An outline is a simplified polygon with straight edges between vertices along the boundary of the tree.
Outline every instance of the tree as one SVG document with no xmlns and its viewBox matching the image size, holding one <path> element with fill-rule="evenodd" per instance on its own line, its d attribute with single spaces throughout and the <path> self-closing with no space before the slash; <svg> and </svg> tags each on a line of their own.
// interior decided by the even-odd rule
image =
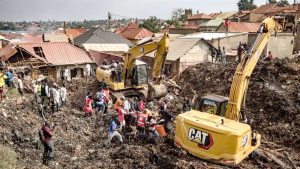
<svg viewBox="0 0 300 169">
<path fill-rule="evenodd" d="M 281 0 L 278 2 L 284 5 L 289 6 L 290 4 L 288 0 Z"/>
<path fill-rule="evenodd" d="M 158 17 L 152 16 L 148 19 L 147 19 L 141 24 L 139 26 L 147 29 L 152 32 L 156 33 L 160 31 L 161 29 L 162 24 L 161 23 L 159 19 L 156 18 Z"/>
<path fill-rule="evenodd" d="M 173 25 L 177 28 L 180 28 L 181 26 L 179 22 L 180 21 L 174 20 L 166 20 L 166 22 L 168 25 L 169 26 Z"/>
<path fill-rule="evenodd" d="M 275 0 L 268 0 L 268 2 L 269 4 L 276 3 L 278 2 Z"/>
<path fill-rule="evenodd" d="M 171 14 L 172 20 L 178 21 L 182 21 L 184 18 L 183 19 L 184 14 L 184 10 L 181 8 L 177 8 L 173 10 Z"/>
<path fill-rule="evenodd" d="M 239 11 L 246 10 L 252 10 L 258 7 L 254 4 L 254 0 L 240 0 L 237 4 Z"/>
</svg>

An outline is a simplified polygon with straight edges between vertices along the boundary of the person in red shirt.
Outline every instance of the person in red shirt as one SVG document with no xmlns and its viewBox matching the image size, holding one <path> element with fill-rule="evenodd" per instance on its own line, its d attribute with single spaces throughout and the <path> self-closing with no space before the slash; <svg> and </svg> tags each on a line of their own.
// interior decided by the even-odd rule
<svg viewBox="0 0 300 169">
<path fill-rule="evenodd" d="M 140 114 L 137 121 L 137 132 L 136 136 L 139 138 L 140 138 L 144 135 L 145 131 L 145 127 L 147 120 L 147 116 L 146 111 L 142 111 L 144 112 Z"/>
<path fill-rule="evenodd" d="M 91 116 L 92 112 L 93 112 L 92 105 L 93 100 L 91 95 L 89 95 L 86 100 L 86 103 L 84 107 L 85 116 Z"/>
<path fill-rule="evenodd" d="M 123 103 L 125 99 L 125 97 L 123 96 L 119 98 L 118 98 L 115 104 L 114 105 L 115 112 L 116 110 L 118 113 L 118 109 L 121 107 L 123 107 Z"/>
<path fill-rule="evenodd" d="M 119 107 L 117 112 L 118 114 L 118 119 L 120 123 L 120 129 L 122 129 L 123 130 L 126 124 L 125 121 L 125 112 L 123 108 L 121 107 Z"/>
<path fill-rule="evenodd" d="M 49 161 L 54 158 L 54 144 L 52 139 L 53 133 L 54 135 L 55 125 L 52 130 L 50 128 L 48 122 L 45 122 L 45 123 L 42 127 L 39 134 L 40 134 L 40 138 L 44 146 L 44 148 L 43 159 L 42 157 L 43 164 L 48 165 Z"/>
<path fill-rule="evenodd" d="M 267 61 L 271 61 L 273 58 L 272 52 L 270 51 L 269 50 L 268 55 L 265 59 Z"/>
<path fill-rule="evenodd" d="M 230 22 L 228 18 L 227 18 L 224 23 L 226 28 L 226 34 L 229 30 Z"/>
<path fill-rule="evenodd" d="M 142 98 L 139 103 L 139 108 L 141 112 L 143 112 L 145 108 L 145 102 Z"/>
</svg>

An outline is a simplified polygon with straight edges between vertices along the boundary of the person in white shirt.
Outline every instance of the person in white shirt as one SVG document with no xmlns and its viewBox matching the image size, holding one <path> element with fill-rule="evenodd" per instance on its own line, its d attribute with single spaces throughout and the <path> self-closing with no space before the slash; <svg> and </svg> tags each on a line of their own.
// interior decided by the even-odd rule
<svg viewBox="0 0 300 169">
<path fill-rule="evenodd" d="M 91 76 L 91 66 L 92 65 L 88 64 L 86 66 L 86 76 Z"/>
<path fill-rule="evenodd" d="M 23 83 L 21 79 L 21 77 L 22 76 L 18 75 L 17 82 L 18 86 L 18 90 L 21 95 L 23 95 Z"/>
<path fill-rule="evenodd" d="M 67 68 L 65 68 L 63 74 L 64 80 L 67 81 L 68 81 L 69 73 L 69 69 Z"/>
<path fill-rule="evenodd" d="M 130 103 L 128 99 L 126 99 L 123 104 L 123 108 L 124 106 L 123 110 L 124 109 L 126 113 L 129 113 L 131 107 Z"/>
<path fill-rule="evenodd" d="M 66 100 L 67 93 L 66 88 L 64 83 L 60 89 L 60 95 L 61 101 L 61 105 L 65 105 L 63 104 L 67 101 Z"/>
<path fill-rule="evenodd" d="M 33 81 L 33 85 L 32 88 L 33 86 L 34 98 L 37 103 L 37 101 L 39 96 L 38 91 L 38 86 L 37 81 Z"/>
<path fill-rule="evenodd" d="M 60 94 L 58 90 L 58 86 L 55 82 L 53 85 L 52 91 L 51 89 L 53 99 L 51 100 L 53 100 L 52 105 L 53 112 L 58 112 L 60 99 Z"/>
</svg>

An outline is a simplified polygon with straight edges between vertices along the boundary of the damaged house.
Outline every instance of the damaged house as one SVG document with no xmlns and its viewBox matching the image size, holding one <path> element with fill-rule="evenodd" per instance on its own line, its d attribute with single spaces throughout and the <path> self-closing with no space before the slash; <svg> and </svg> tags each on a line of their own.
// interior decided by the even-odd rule
<svg viewBox="0 0 300 169">
<path fill-rule="evenodd" d="M 83 50 L 76 47 L 71 44 L 63 42 L 57 42 L 53 43 L 49 42 L 50 43 L 28 43 L 20 44 L 11 49 L 6 51 L 16 50 L 14 52 L 10 52 L 10 54 L 6 54 L 5 57 L 1 57 L 1 61 L 5 61 L 7 65 L 17 68 L 21 68 L 29 70 L 33 79 L 37 79 L 40 74 L 46 76 L 51 79 L 55 80 L 59 80 L 61 76 L 64 69 L 69 69 L 69 80 L 73 78 L 83 77 L 86 70 L 86 65 L 89 64 L 94 68 L 95 68 L 94 62 L 90 58 L 88 54 Z"/>
</svg>

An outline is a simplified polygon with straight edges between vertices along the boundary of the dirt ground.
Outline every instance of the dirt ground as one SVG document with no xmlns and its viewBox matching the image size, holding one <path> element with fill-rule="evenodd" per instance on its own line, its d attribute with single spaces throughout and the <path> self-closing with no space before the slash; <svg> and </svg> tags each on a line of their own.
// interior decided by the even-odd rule
<svg viewBox="0 0 300 169">
<path fill-rule="evenodd" d="M 41 164 L 43 148 L 38 136 L 38 131 L 42 125 L 42 121 L 39 115 L 31 93 L 26 93 L 24 97 L 16 96 L 8 96 L 1 105 L 0 111 L 0 143 L 10 147 L 17 153 L 17 168 L 125 168 L 230 168 L 225 166 L 216 165 L 191 156 L 184 151 L 173 147 L 172 136 L 163 143 L 156 145 L 135 142 L 132 138 L 126 137 L 123 145 L 119 145 L 118 141 L 114 140 L 110 148 L 103 147 L 103 143 L 107 137 L 107 130 L 110 116 L 95 115 L 85 118 L 82 111 L 85 96 L 88 91 L 97 91 L 97 83 L 92 77 L 90 79 L 78 80 L 68 84 L 68 104 L 55 114 L 47 114 L 46 118 L 52 123 L 57 125 L 55 136 L 55 158 L 48 167 Z M 262 145 L 254 157 L 245 160 L 235 168 L 296 168 L 300 166 L 300 131 L 299 127 L 300 113 L 300 58 L 292 59 L 275 60 L 270 63 L 259 63 L 251 77 L 246 101 L 248 118 L 253 129 L 262 135 Z M 186 70 L 176 81 L 181 88 L 186 90 L 173 90 L 169 93 L 175 98 L 172 102 L 172 111 L 175 115 L 180 112 L 183 96 L 192 97 L 194 92 L 198 97 L 208 93 L 213 93 L 228 96 L 232 78 L 236 65 L 232 64 L 225 65 L 207 63 L 197 65 Z"/>
</svg>

